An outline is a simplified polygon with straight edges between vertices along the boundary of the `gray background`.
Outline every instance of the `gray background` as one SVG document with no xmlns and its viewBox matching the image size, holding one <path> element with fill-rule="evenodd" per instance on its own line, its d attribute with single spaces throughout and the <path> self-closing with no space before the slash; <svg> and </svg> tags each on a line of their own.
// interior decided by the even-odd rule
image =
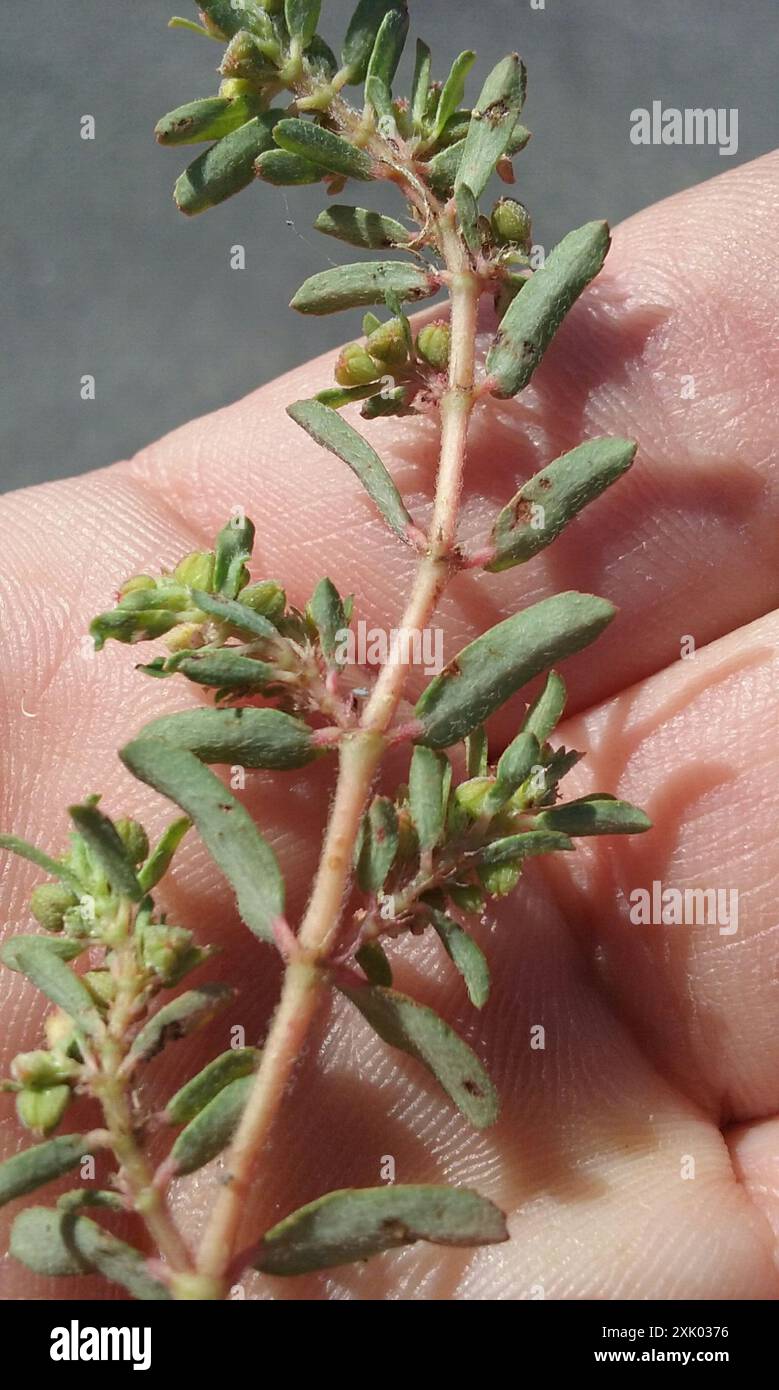
<svg viewBox="0 0 779 1390">
<path fill-rule="evenodd" d="M 307 321 L 287 310 L 288 299 L 301 280 L 339 255 L 339 245 L 307 229 L 323 201 L 322 188 L 281 191 L 255 185 L 221 207 L 189 221 L 175 211 L 170 195 L 174 177 L 196 151 L 159 149 L 150 135 L 156 118 L 182 102 L 217 91 L 218 45 L 165 27 L 171 13 L 195 14 L 190 0 L 44 0 L 2 8 L 2 129 L 4 370 L 0 403 L 0 475 L 5 489 L 86 470 L 123 457 L 185 420 L 237 398 L 282 370 L 358 331 L 356 316 Z M 524 0 L 412 0 L 412 29 L 431 42 L 438 77 L 460 49 L 473 45 L 480 52 L 469 95 L 489 64 L 515 47 L 529 64 L 529 95 L 524 117 L 535 137 L 519 162 L 521 195 L 533 210 L 535 239 L 548 247 L 568 229 L 596 215 L 615 222 L 653 201 L 754 157 L 775 145 L 779 14 L 774 0 L 548 0 L 542 10 Z M 635 147 L 629 140 L 629 112 L 657 100 L 674 107 L 738 107 L 739 152 L 725 159 L 712 147 Z M 336 49 L 353 4 L 348 0 L 324 0 L 322 31 Z M 96 376 L 96 401 L 80 400 L 80 378 L 88 372 Z M 247 269 L 229 268 L 230 247 L 245 245 Z M 81 115 L 96 117 L 96 140 L 80 139 Z"/>
</svg>

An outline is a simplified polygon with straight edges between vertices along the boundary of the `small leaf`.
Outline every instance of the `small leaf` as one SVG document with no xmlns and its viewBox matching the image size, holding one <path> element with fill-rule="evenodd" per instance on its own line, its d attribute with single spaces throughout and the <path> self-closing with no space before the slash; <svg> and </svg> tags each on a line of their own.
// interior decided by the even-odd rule
<svg viewBox="0 0 779 1390">
<path fill-rule="evenodd" d="M 333 410 L 340 409 L 349 404 L 358 402 L 369 397 L 376 391 L 377 383 L 373 382 L 362 386 L 326 388 L 316 394 L 314 399 Z"/>
<path fill-rule="evenodd" d="M 144 1255 L 114 1236 L 89 1218 L 59 1209 L 32 1207 L 18 1214 L 11 1231 L 10 1254 L 33 1272 L 48 1276 L 70 1276 L 97 1271 L 110 1281 L 121 1285 L 137 1299 L 145 1301 L 169 1300 L 171 1296 L 167 1288 L 149 1273 Z"/>
<path fill-rule="evenodd" d="M 232 38 L 241 28 L 261 34 L 265 34 L 268 17 L 259 0 L 197 0 L 198 10 L 219 29 L 226 38 Z"/>
<path fill-rule="evenodd" d="M 230 1048 L 209 1063 L 194 1077 L 178 1090 L 165 1107 L 165 1116 L 173 1124 L 186 1124 L 193 1119 L 228 1085 L 237 1079 L 251 1075 L 256 1069 L 261 1056 L 261 1049 L 250 1047 Z"/>
<path fill-rule="evenodd" d="M 260 939 L 273 940 L 273 922 L 284 912 L 284 884 L 275 854 L 258 830 L 249 814 L 217 777 L 185 748 L 174 747 L 159 738 L 141 737 L 120 751 L 121 759 L 134 775 L 174 801 L 194 822 L 208 850 L 236 892 L 238 910 L 244 922 Z M 196 713 L 223 713 L 219 711 L 192 711 Z"/>
<path fill-rule="evenodd" d="M 444 827 L 445 816 L 444 797 L 444 782 L 446 770 L 449 766 L 448 759 L 443 755 L 419 744 L 413 751 L 409 777 L 409 799 L 411 816 L 417 831 L 420 848 L 424 850 L 432 849 L 440 840 Z"/>
<path fill-rule="evenodd" d="M 168 22 L 167 27 L 173 29 L 184 29 L 196 33 L 197 35 L 213 39 L 219 41 L 216 35 L 210 33 L 207 29 L 190 19 L 178 16 L 173 16 Z"/>
<path fill-rule="evenodd" d="M 251 558 L 255 536 L 255 527 L 249 518 L 242 514 L 237 514 L 218 534 L 215 545 L 215 555 L 213 575 L 213 584 L 216 591 L 231 600 L 235 600 L 248 579 L 246 563 Z"/>
<path fill-rule="evenodd" d="M 557 672 L 550 671 L 543 689 L 528 710 L 522 725 L 523 732 L 534 734 L 540 745 L 544 744 L 562 717 L 566 701 L 566 688 L 564 682 Z"/>
<path fill-rule="evenodd" d="M 532 855 L 562 851 L 572 851 L 575 847 L 569 837 L 560 831 L 548 829 L 542 829 L 523 832 L 496 840 L 476 852 L 474 861 L 480 865 L 491 866 L 506 864 Z"/>
<path fill-rule="evenodd" d="M 27 1149 L 0 1163 L 0 1206 L 18 1197 L 28 1193 L 59 1177 L 77 1165 L 85 1154 L 90 1153 L 90 1145 L 86 1135 L 68 1134 L 47 1141 Z"/>
<path fill-rule="evenodd" d="M 409 25 L 408 10 L 404 7 L 394 7 L 387 12 L 378 30 L 368 64 L 365 81 L 365 100 L 372 105 L 377 116 L 394 124 L 391 89 L 393 79 L 404 47 Z"/>
<path fill-rule="evenodd" d="M 254 170 L 257 177 L 274 186 L 298 186 L 319 182 L 323 177 L 324 172 L 321 166 L 279 148 L 273 148 L 264 153 L 255 161 Z"/>
<path fill-rule="evenodd" d="M 524 102 L 526 86 L 526 69 L 517 54 L 511 54 L 499 62 L 487 77 L 472 114 L 461 162 L 456 177 L 455 188 L 461 183 L 468 184 L 476 200 L 480 197 L 498 161 L 506 152 Z"/>
<path fill-rule="evenodd" d="M 414 133 L 418 135 L 423 133 L 425 126 L 425 116 L 430 86 L 431 64 L 431 50 L 421 39 L 417 39 L 415 65 L 412 83 L 410 106 L 411 121 Z"/>
<path fill-rule="evenodd" d="M 456 202 L 458 217 L 462 234 L 468 248 L 474 255 L 478 255 L 481 248 L 481 244 L 478 228 L 478 208 L 476 200 L 472 191 L 466 183 L 460 182 L 456 191 Z"/>
<path fill-rule="evenodd" d="M 219 1154 L 230 1141 L 238 1125 L 253 1084 L 253 1076 L 245 1075 L 228 1083 L 197 1113 L 180 1134 L 172 1147 L 170 1157 L 177 1176 L 189 1174 L 199 1169 Z"/>
<path fill-rule="evenodd" d="M 497 766 L 495 783 L 482 802 L 480 815 L 485 818 L 491 818 L 495 816 L 521 785 L 530 775 L 534 767 L 540 766 L 540 746 L 535 736 L 528 732 L 521 732 L 504 751 Z"/>
<path fill-rule="evenodd" d="M 328 578 L 323 578 L 316 586 L 309 605 L 311 616 L 317 629 L 323 654 L 330 666 L 335 665 L 335 653 L 339 637 L 347 627 L 344 607 L 337 589 Z"/>
<path fill-rule="evenodd" d="M 504 1217 L 497 1207 L 470 1189 L 438 1187 L 431 1185 L 394 1185 L 382 1187 L 334 1191 L 295 1211 L 265 1234 L 253 1264 L 256 1269 L 271 1275 L 297 1275 L 356 1261 L 420 1240 L 451 1246 L 469 1246 L 506 1241 L 508 1234 Z"/>
<path fill-rule="evenodd" d="M 441 196 L 448 196 L 452 190 L 465 153 L 466 140 L 462 139 L 438 151 L 428 162 L 426 168 L 428 180 L 434 191 Z M 510 155 L 517 153 L 525 147 L 531 136 L 531 132 L 518 123 L 514 126 L 505 154 Z"/>
<path fill-rule="evenodd" d="M 179 210 L 191 216 L 217 205 L 246 187 L 254 178 L 254 161 L 265 151 L 273 147 L 272 129 L 282 112 L 270 111 L 252 119 L 204 151 L 180 176 L 175 185 L 174 200 Z"/>
<path fill-rule="evenodd" d="M 381 889 L 396 857 L 399 841 L 397 815 L 393 802 L 387 797 L 376 796 L 371 804 L 356 866 L 358 882 L 364 893 L 374 893 Z"/>
<path fill-rule="evenodd" d="M 107 1209 L 122 1213 L 126 1212 L 126 1206 L 119 1192 L 111 1190 L 103 1190 L 92 1188 L 77 1188 L 62 1194 L 57 1198 L 56 1205 L 58 1211 L 71 1214 L 81 1210 L 85 1207 Z"/>
<path fill-rule="evenodd" d="M 417 703 L 414 713 L 424 726 L 416 741 L 435 748 L 445 747 L 460 740 L 478 724 L 482 723 L 525 683 L 556 662 L 593 642 L 614 617 L 615 609 L 607 601 L 592 595 L 568 592 L 546 599 L 494 626 L 463 650 L 447 668 L 429 684 Z"/>
<path fill-rule="evenodd" d="M 177 748 L 190 750 L 201 762 L 283 770 L 304 766 L 317 755 L 310 728 L 301 720 L 278 709 L 245 707 L 222 709 L 200 708 L 160 717 L 146 725 L 139 733 L 138 739 L 160 739 Z"/>
<path fill-rule="evenodd" d="M 486 776 L 488 767 L 488 745 L 486 732 L 482 726 L 477 726 L 465 739 L 466 753 L 467 775 L 469 779 Z"/>
<path fill-rule="evenodd" d="M 470 1001 L 477 1008 L 482 1008 L 487 1001 L 490 989 L 490 977 L 488 964 L 484 954 L 470 935 L 457 923 L 443 913 L 435 909 L 429 909 L 433 926 L 455 966 L 463 978 Z"/>
<path fill-rule="evenodd" d="M 206 1023 L 234 997 L 235 990 L 223 984 L 214 983 L 204 985 L 181 994 L 162 1007 L 145 1023 L 136 1036 L 129 1050 L 129 1056 L 135 1061 L 146 1061 L 153 1057 L 169 1043 L 185 1037 Z"/>
<path fill-rule="evenodd" d="M 292 299 L 291 306 L 302 313 L 321 315 L 356 306 L 385 303 L 388 291 L 395 291 L 402 301 L 414 301 L 434 295 L 439 285 L 433 271 L 399 261 L 362 262 L 336 267 L 317 273 L 305 280 Z"/>
<path fill-rule="evenodd" d="M 408 541 L 408 528 L 414 524 L 388 471 L 371 445 L 346 421 L 330 408 L 315 400 L 302 400 L 287 407 L 287 414 L 319 444 L 342 459 L 354 472 L 389 525 L 404 541 Z"/>
<path fill-rule="evenodd" d="M 245 635 L 251 636 L 276 638 L 278 634 L 274 625 L 261 613 L 255 611 L 242 601 L 209 594 L 197 589 L 192 589 L 192 598 L 200 610 L 228 624 Z"/>
<path fill-rule="evenodd" d="M 473 51 L 463 51 L 454 61 L 440 94 L 433 133 L 435 140 L 440 138 L 448 121 L 460 105 L 464 95 L 466 79 L 473 65 L 476 55 Z"/>
<path fill-rule="evenodd" d="M 360 84 L 365 80 L 368 64 L 379 29 L 387 13 L 392 9 L 406 9 L 406 0 L 359 0 L 348 27 L 343 46 L 341 56 L 343 67 L 347 70 L 349 84 Z"/>
<path fill-rule="evenodd" d="M 491 539 L 494 546 L 494 558 L 484 567 L 491 572 L 499 572 L 526 560 L 551 543 L 577 514 L 630 468 L 637 449 L 635 441 L 614 437 L 601 437 L 582 444 L 558 458 L 530 478 L 506 507 L 500 512 L 493 528 Z"/>
<path fill-rule="evenodd" d="M 152 852 L 138 871 L 138 881 L 144 894 L 150 892 L 162 878 L 167 871 L 181 840 L 193 824 L 187 816 L 175 820 L 169 824 Z"/>
<path fill-rule="evenodd" d="M 317 217 L 313 225 L 319 231 L 355 246 L 367 249 L 380 249 L 407 244 L 411 239 L 411 234 L 397 219 L 363 208 L 337 204 L 324 209 Z"/>
<path fill-rule="evenodd" d="M 652 822 L 642 810 L 628 803 L 617 800 L 603 793 L 595 793 L 572 802 L 543 810 L 535 819 L 535 824 L 546 829 L 563 832 L 567 835 L 583 836 L 642 833 L 652 828 Z"/>
<path fill-rule="evenodd" d="M 284 12 L 286 24 L 291 37 L 299 42 L 302 49 L 306 48 L 315 34 L 321 10 L 321 0 L 284 0 Z"/>
<path fill-rule="evenodd" d="M 7 850 L 43 869 L 48 874 L 57 878 L 78 894 L 84 890 L 75 875 L 63 864 L 53 859 L 35 846 L 11 834 L 0 834 L 0 850 Z"/>
<path fill-rule="evenodd" d="M 99 865 L 113 892 L 136 902 L 142 898 L 143 894 L 132 863 L 112 821 L 93 804 L 70 806 L 69 813 L 79 833 L 87 845 L 93 858 Z"/>
<path fill-rule="evenodd" d="M 361 416 L 365 419 L 372 419 L 382 417 L 400 415 L 406 413 L 406 407 L 411 395 L 411 388 L 404 385 L 388 390 L 382 389 L 365 401 L 361 409 Z"/>
<path fill-rule="evenodd" d="M 550 254 L 543 268 L 535 272 L 512 302 L 503 317 L 486 360 L 486 371 L 493 384 L 492 393 L 501 398 L 513 396 L 526 385 L 565 316 L 585 287 L 601 270 L 610 242 L 608 224 L 604 221 L 593 221 L 566 235 Z"/>
<path fill-rule="evenodd" d="M 247 121 L 260 114 L 262 108 L 261 97 L 250 92 L 232 97 L 213 97 L 191 102 L 172 111 L 160 119 L 155 127 L 154 134 L 158 143 L 172 146 L 219 139 L 244 125 Z"/>
<path fill-rule="evenodd" d="M 296 118 L 288 118 L 280 121 L 274 128 L 274 138 L 277 144 L 288 152 L 322 167 L 325 171 L 360 180 L 370 180 L 373 176 L 373 161 L 365 152 L 322 126 Z"/>
<path fill-rule="evenodd" d="M 431 1009 L 396 991 L 376 986 L 348 986 L 336 981 L 338 987 L 360 1011 L 382 1040 L 410 1054 L 429 1069 L 458 1108 L 475 1127 L 483 1128 L 494 1123 L 498 1113 L 498 1099 L 491 1082 L 479 1059 L 446 1022 Z"/>
<path fill-rule="evenodd" d="M 364 972 L 370 984 L 391 987 L 393 977 L 390 963 L 380 942 L 375 938 L 364 942 L 355 953 L 355 959 Z"/>
<path fill-rule="evenodd" d="M 234 652 L 229 647 L 219 650 L 188 653 L 177 660 L 175 669 L 193 682 L 219 690 L 220 696 L 227 692 L 249 692 L 262 691 L 277 678 L 277 671 L 271 664 Z"/>
<path fill-rule="evenodd" d="M 20 934 L 5 939 L 0 948 L 0 960 L 10 969 L 24 974 L 20 960 L 24 958 L 24 952 L 27 946 L 32 943 L 33 947 L 43 946 L 53 955 L 64 961 L 73 960 L 90 944 L 88 940 L 68 937 L 48 937 L 32 934 Z M 21 949 L 23 955 L 18 955 Z"/>
<path fill-rule="evenodd" d="M 12 938 L 0 947 L 0 959 L 6 965 L 24 975 L 54 1003 L 68 1014 L 78 1026 L 88 1033 L 95 1033 L 100 1028 L 100 1020 L 92 998 L 82 980 L 69 967 L 56 948 L 59 943 L 48 939 L 31 936 L 27 939 L 20 937 Z"/>
</svg>

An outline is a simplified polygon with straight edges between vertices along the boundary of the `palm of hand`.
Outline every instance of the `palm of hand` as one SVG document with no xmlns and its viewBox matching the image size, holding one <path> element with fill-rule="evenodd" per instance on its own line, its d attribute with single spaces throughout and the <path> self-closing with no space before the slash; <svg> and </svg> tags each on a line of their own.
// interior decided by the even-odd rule
<svg viewBox="0 0 779 1390">
<path fill-rule="evenodd" d="M 613 432 L 639 439 L 635 470 L 525 571 L 455 581 L 440 613 L 449 653 L 487 625 L 550 591 L 577 586 L 616 600 L 621 614 L 597 646 L 567 666 L 571 706 L 563 741 L 588 752 L 565 788 L 609 790 L 646 807 L 657 828 L 643 838 L 589 842 L 570 863 L 536 865 L 480 934 L 493 968 L 493 997 L 478 1016 L 427 939 L 394 956 L 398 984 L 436 1002 L 484 1057 L 504 1102 L 498 1126 L 475 1135 L 415 1064 L 389 1051 L 340 1007 L 302 1061 L 264 1161 L 256 1228 L 331 1187 L 377 1184 L 391 1157 L 397 1181 L 449 1181 L 474 1185 L 510 1213 L 511 1243 L 473 1254 L 417 1249 L 307 1280 L 244 1285 L 247 1295 L 358 1298 L 774 1297 L 777 1287 L 772 1228 L 779 1229 L 779 1051 L 772 1007 L 776 991 L 774 882 L 779 871 L 770 812 L 777 799 L 776 722 L 777 601 L 775 460 L 771 461 L 777 304 L 770 272 L 779 165 L 774 155 L 649 211 L 621 228 L 604 274 L 574 312 L 521 401 L 495 405 L 475 420 L 464 525 L 476 535 L 523 475 L 588 435 Z M 369 623 L 393 623 L 411 561 L 375 521 L 349 473 L 295 432 L 282 407 L 327 380 L 317 363 L 149 449 L 128 465 L 6 497 L 2 695 L 7 732 L 3 825 L 56 852 L 66 836 L 64 807 L 87 792 L 102 789 L 108 809 L 161 827 L 169 808 L 127 776 L 114 750 L 149 717 L 199 699 L 183 682 L 144 682 L 127 650 L 114 647 L 93 662 L 81 634 L 125 575 L 166 564 L 210 538 L 236 504 L 258 522 L 258 564 L 302 600 L 326 571 Z M 226 910 L 221 879 L 194 838 L 165 891 L 170 915 L 223 946 L 221 974 L 243 984 L 230 1021 L 261 1037 L 279 985 L 275 964 Z M 279 784 L 255 773 L 246 797 L 281 856 L 293 915 L 307 894 L 326 808 L 329 770 L 320 766 Z M 715 925 L 631 925 L 629 893 L 652 885 L 737 889 L 738 931 Z M 405 492 L 428 496 L 435 442 L 432 428 L 371 427 Z M 34 1044 L 40 997 L 2 972 L 6 1057 Z M 101 1296 L 92 1279 L 57 1288 L 6 1262 L 5 1296 Z M 5 867 L 4 921 L 23 925 L 35 870 L 17 861 Z M 211 1201 L 216 1175 L 183 1184 L 178 1204 L 194 1233 Z M 152 1074 L 151 1105 L 181 1082 L 186 1049 L 172 1048 Z M 8 1098 L 7 1151 L 18 1142 Z M 212 1031 L 208 1055 L 227 1042 Z"/>
</svg>

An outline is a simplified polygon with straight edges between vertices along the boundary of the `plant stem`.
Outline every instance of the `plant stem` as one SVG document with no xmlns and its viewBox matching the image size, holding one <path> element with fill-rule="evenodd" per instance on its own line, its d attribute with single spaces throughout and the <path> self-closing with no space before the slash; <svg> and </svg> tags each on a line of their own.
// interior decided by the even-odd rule
<svg viewBox="0 0 779 1390">
<path fill-rule="evenodd" d="M 225 1279 L 236 1247 L 243 1206 L 258 1151 L 266 1141 L 289 1077 L 319 1005 L 329 985 L 325 968 L 334 949 L 351 870 L 353 852 L 365 806 L 386 745 L 384 739 L 402 696 L 409 670 L 401 655 L 405 644 L 398 641 L 388 662 L 382 669 L 357 730 L 342 739 L 337 786 L 313 890 L 297 939 L 299 949 L 288 964 L 281 996 L 269 1030 L 258 1074 L 227 1159 L 225 1180 L 202 1241 L 197 1263 L 199 1273 L 225 1294 Z M 421 631 L 429 624 L 452 570 L 469 420 L 474 398 L 475 331 L 480 284 L 470 265 L 452 211 L 445 209 L 438 217 L 438 234 L 450 284 L 451 351 L 448 386 L 441 400 L 441 439 L 439 465 L 428 553 L 421 559 L 402 621 L 402 628 Z"/>
</svg>

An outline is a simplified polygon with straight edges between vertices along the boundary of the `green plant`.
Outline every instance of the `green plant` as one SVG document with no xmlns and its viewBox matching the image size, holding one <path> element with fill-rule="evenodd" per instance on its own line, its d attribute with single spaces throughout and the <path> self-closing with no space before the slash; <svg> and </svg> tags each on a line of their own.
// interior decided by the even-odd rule
<svg viewBox="0 0 779 1390">
<path fill-rule="evenodd" d="M 315 1013 L 331 988 L 345 996 L 384 1040 L 425 1064 L 472 1124 L 486 1127 L 496 1118 L 499 1100 L 479 1058 L 432 1009 L 396 991 L 383 940 L 436 932 L 476 1009 L 488 1002 L 490 968 L 467 927 L 488 901 L 513 891 L 529 855 L 572 850 L 578 836 L 642 832 L 650 824 L 642 812 L 605 794 L 560 802 L 559 783 L 581 755 L 551 743 L 566 697 L 555 664 L 595 640 L 615 614 L 609 602 L 585 593 L 560 593 L 504 620 L 464 648 L 428 684 L 410 714 L 400 714 L 410 655 L 395 643 L 368 693 L 358 698 L 347 643 L 354 605 L 324 577 L 301 612 L 273 579 L 250 582 L 253 523 L 237 510 L 208 551 L 186 555 L 172 573 L 134 576 L 91 628 L 95 643 L 165 640 L 168 648 L 139 669 L 158 679 L 184 678 L 215 691 L 214 704 L 153 720 L 119 753 L 127 768 L 183 810 L 153 850 L 136 820 L 110 820 L 94 797 L 71 809 L 74 835 L 57 859 L 9 835 L 0 846 L 33 860 L 51 879 L 36 889 L 30 906 L 44 933 L 11 937 L 0 952 L 5 965 L 26 975 L 55 1005 L 46 1025 L 46 1047 L 17 1056 L 3 1089 L 15 1095 L 19 1120 L 42 1141 L 0 1165 L 0 1201 L 18 1198 L 78 1166 L 84 1155 L 107 1149 L 118 1163 L 111 1188 L 76 1187 L 53 1206 L 22 1210 L 13 1227 L 11 1252 L 31 1268 L 52 1275 L 97 1270 L 139 1298 L 220 1298 L 243 1267 L 285 1276 L 361 1258 L 417 1239 L 466 1246 L 506 1239 L 504 1217 L 491 1202 L 464 1188 L 398 1186 L 327 1193 L 238 1250 L 245 1190 Z M 465 567 L 497 572 L 529 560 L 631 465 L 636 446 L 626 439 L 600 438 L 581 444 L 533 475 L 499 513 L 483 543 L 468 552 L 458 541 L 458 508 L 471 412 L 480 396 L 512 397 L 526 385 L 566 312 L 603 264 L 610 240 L 605 222 L 593 222 L 567 235 L 538 271 L 531 272 L 531 225 L 523 204 L 503 196 L 487 215 L 478 207 L 493 173 L 512 182 L 512 157 L 526 146 L 524 64 L 512 53 L 489 73 L 471 110 L 461 106 L 474 53 L 461 53 L 443 84 L 432 80 L 430 50 L 418 41 L 410 99 L 391 93 L 408 26 L 405 0 L 359 0 L 338 61 L 318 33 L 319 0 L 208 0 L 199 24 L 171 21 L 225 43 L 220 93 L 170 112 L 156 127 L 163 145 L 214 141 L 178 178 L 174 198 L 185 214 L 199 213 L 259 179 L 283 185 L 320 182 L 335 195 L 350 181 L 391 183 L 405 202 L 406 220 L 334 202 L 315 220 L 318 230 L 362 249 L 391 251 L 394 258 L 343 265 L 309 277 L 291 300 L 301 314 L 368 306 L 362 335 L 337 357 L 334 383 L 288 409 L 294 422 L 351 468 L 391 530 L 419 559 L 399 630 L 422 633 L 452 575 Z M 179 1131 L 157 1171 L 150 1166 L 137 1084 L 147 1060 L 230 1003 L 230 987 L 206 983 L 169 995 L 211 952 L 156 908 L 153 893 L 192 824 L 235 891 L 240 917 L 286 964 L 282 996 L 262 1047 L 241 1047 L 217 1057 L 168 1100 L 162 1120 Z M 337 785 L 314 886 L 297 932 L 285 919 L 283 878 L 273 851 L 247 812 L 207 764 L 285 770 L 337 758 Z M 362 416 L 429 414 L 440 420 L 440 456 L 432 519 L 416 522 L 377 452 L 339 412 L 359 400 Z M 196 1258 L 172 1218 L 166 1190 L 225 1150 L 226 1177 Z M 491 757 L 484 723 L 517 691 L 545 672 L 546 680 L 509 747 Z M 158 1258 L 151 1261 L 83 1213 L 89 1207 L 136 1211 Z M 408 781 L 391 796 L 373 793 L 384 753 L 397 746 L 410 750 Z M 102 1123 L 83 1134 L 54 1134 L 76 1093 L 100 1103 Z M 498 326 L 483 365 L 476 361 L 476 315 L 483 294 L 493 299 Z M 413 330 L 405 305 L 447 291 L 450 314 Z M 365 89 L 355 104 L 343 95 L 349 86 Z M 89 951 L 90 970 L 72 968 Z"/>
</svg>

